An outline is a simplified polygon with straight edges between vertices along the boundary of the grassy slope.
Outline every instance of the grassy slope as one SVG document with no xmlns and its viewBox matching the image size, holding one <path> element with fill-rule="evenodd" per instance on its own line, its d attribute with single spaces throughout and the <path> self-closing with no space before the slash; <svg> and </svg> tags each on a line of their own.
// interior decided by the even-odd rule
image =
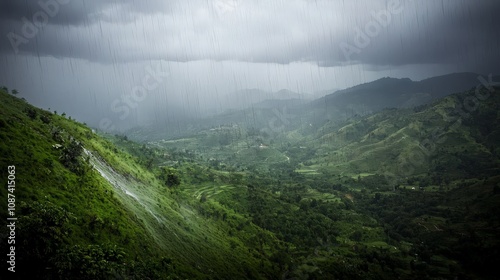
<svg viewBox="0 0 500 280">
<path fill-rule="evenodd" d="M 182 201 L 170 192 L 154 175 L 139 164 L 136 158 L 118 149 L 110 142 L 93 133 L 88 127 L 54 114 L 34 108 L 21 100 L 1 92 L 2 108 L 0 115 L 1 141 L 0 148 L 2 155 L 0 164 L 2 178 L 7 178 L 7 165 L 16 165 L 17 177 L 17 187 L 15 192 L 20 216 L 23 211 L 35 211 L 28 207 L 35 202 L 53 205 L 62 211 L 70 212 L 72 218 L 65 222 L 71 230 L 63 236 L 65 246 L 77 245 L 106 244 L 118 245 L 125 251 L 127 262 L 143 258 L 145 263 L 151 262 L 158 257 L 172 258 L 175 269 L 171 268 L 171 274 L 195 278 L 204 275 L 216 278 L 259 278 L 272 275 L 271 267 L 259 253 L 241 246 L 235 247 L 232 243 L 243 243 L 239 239 L 228 236 L 227 227 L 204 217 L 200 217 L 195 209 L 197 200 Z M 85 168 L 84 174 L 77 175 L 66 168 L 59 159 L 61 151 L 51 146 L 57 143 L 67 147 L 71 137 L 79 140 L 84 147 L 103 159 L 116 171 L 134 183 L 136 192 L 165 223 L 160 223 L 142 207 L 120 193 L 87 164 L 83 164 Z M 18 239 L 28 238 L 29 233 L 20 230 Z M 19 261 L 19 271 L 28 271 L 26 264 Z M 60 132 L 60 141 L 55 141 L 52 133 L 56 130 Z M 6 188 L 2 188 L 0 199 L 6 201 Z M 6 216 L 6 207 L 2 207 L 0 214 L 3 220 Z M 35 113 L 33 119 L 27 115 L 27 109 Z M 46 123 L 41 120 L 41 116 L 45 116 Z M 18 227 L 24 227 L 21 220 Z M 86 161 L 83 156 L 80 161 Z"/>
<path fill-rule="evenodd" d="M 67 120 L 62 117 L 34 108 L 22 101 L 1 92 L 2 108 L 0 117 L 1 135 L 1 144 L 2 157 L 0 162 L 2 178 L 7 178 L 6 167 L 10 165 L 16 165 L 16 187 L 17 215 L 34 202 L 60 207 L 61 210 L 70 212 L 73 218 L 69 221 L 70 234 L 65 235 L 65 243 L 84 245 L 98 243 L 126 244 L 125 249 L 131 258 L 142 255 L 154 253 L 148 245 L 152 240 L 148 237 L 140 224 L 131 213 L 122 207 L 120 202 L 115 198 L 107 183 L 90 171 L 84 176 L 78 176 L 63 166 L 59 160 L 61 152 L 51 146 L 57 143 L 52 136 L 50 131 L 61 130 L 62 140 L 68 143 L 70 135 L 81 138 L 81 134 L 94 138 L 89 129 L 81 125 Z M 36 113 L 37 117 L 33 120 L 25 113 L 28 109 Z M 19 262 L 20 271 L 28 271 L 27 263 Z M 20 242 L 30 233 L 20 231 L 18 238 Z M 50 123 L 44 123 L 39 118 L 42 114 L 50 119 Z M 1 193 L 2 201 L 6 200 L 6 188 L 2 188 Z M 6 216 L 6 210 L 3 206 L 1 210 L 2 217 Z M 23 224 L 21 220 L 18 227 L 23 228 Z M 136 240 L 136 236 L 142 236 Z M 95 220 L 99 221 L 96 226 Z"/>
</svg>

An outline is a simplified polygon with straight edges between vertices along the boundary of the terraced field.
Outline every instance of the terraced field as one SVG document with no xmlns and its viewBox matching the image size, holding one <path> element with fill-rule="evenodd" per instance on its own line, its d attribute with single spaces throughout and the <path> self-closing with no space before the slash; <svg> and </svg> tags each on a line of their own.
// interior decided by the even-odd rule
<svg viewBox="0 0 500 280">
<path fill-rule="evenodd" d="M 232 191 L 235 187 L 236 186 L 222 185 L 210 185 L 199 187 L 201 186 L 197 186 L 191 185 L 193 186 L 187 186 L 182 190 L 186 193 L 187 193 L 198 200 L 199 200 L 203 197 L 208 198 L 219 195 L 223 192 Z"/>
</svg>

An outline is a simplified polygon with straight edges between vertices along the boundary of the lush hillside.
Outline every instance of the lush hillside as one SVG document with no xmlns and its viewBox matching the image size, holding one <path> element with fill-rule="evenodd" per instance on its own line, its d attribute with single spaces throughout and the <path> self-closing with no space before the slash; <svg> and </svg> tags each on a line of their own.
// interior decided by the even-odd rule
<svg viewBox="0 0 500 280">
<path fill-rule="evenodd" d="M 500 131 L 500 118 L 498 114 L 500 103 L 497 91 L 492 93 L 483 90 L 481 96 L 489 97 L 482 100 L 475 99 L 475 91 L 452 95 L 431 104 L 403 110 L 388 109 L 370 116 L 356 118 L 344 123 L 329 122 L 318 131 L 313 146 L 317 148 L 316 156 L 308 163 L 316 168 L 357 176 L 361 173 L 389 174 L 400 182 L 411 176 L 421 176 L 429 179 L 431 184 L 439 185 L 450 180 L 499 174 L 500 163 L 498 146 Z M 472 100 L 478 101 L 472 104 Z"/>
<path fill-rule="evenodd" d="M 362 105 L 366 106 L 369 111 L 376 111 L 385 108 L 389 108 L 406 107 L 420 105 L 434 99 L 442 98 L 450 94 L 466 90 L 476 86 L 478 82 L 477 78 L 479 74 L 471 73 L 457 73 L 426 79 L 419 81 L 413 81 L 407 78 L 402 79 L 390 78 L 384 78 L 371 82 L 355 86 L 344 90 L 340 90 L 332 94 L 316 100 L 314 104 L 340 108 L 347 106 Z"/>
<path fill-rule="evenodd" d="M 134 157 L 122 151 L 109 141 L 97 135 L 85 126 L 62 116 L 33 107 L 21 100 L 1 92 L 0 128 L 2 177 L 7 178 L 8 166 L 15 165 L 16 175 L 15 190 L 17 226 L 16 231 L 16 270 L 18 274 L 40 278 L 53 279 L 60 277 L 66 279 L 107 279 L 114 275 L 132 279 L 189 278 L 207 277 L 223 279 L 262 278 L 273 278 L 274 272 L 265 252 L 243 246 L 249 237 L 245 235 L 231 236 L 226 233 L 230 227 L 200 216 L 198 212 L 199 200 L 190 199 L 186 200 L 174 191 L 169 183 L 179 184 L 178 180 L 173 179 L 170 169 L 147 169 Z M 282 245 L 274 241 L 271 234 L 263 230 L 249 226 L 248 231 L 269 239 L 268 250 L 275 250 Z M 7 186 L 1 189 L 1 201 L 7 201 Z M 229 214 L 226 220 L 237 223 L 240 218 Z M 2 207 L 1 217 L 5 222 L 7 207 Z M 2 251 L 6 252 L 6 242 L 2 242 Z M 2 235 L 8 234 L 3 226 Z"/>
</svg>

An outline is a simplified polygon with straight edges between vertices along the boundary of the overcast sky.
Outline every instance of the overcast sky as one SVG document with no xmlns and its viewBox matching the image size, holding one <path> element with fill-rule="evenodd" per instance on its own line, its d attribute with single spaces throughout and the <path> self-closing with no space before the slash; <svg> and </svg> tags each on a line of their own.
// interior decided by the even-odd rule
<svg viewBox="0 0 500 280">
<path fill-rule="evenodd" d="M 94 126 L 102 126 L 144 123 L 165 116 L 174 117 L 182 112 L 193 112 L 200 117 L 227 95 L 241 89 L 254 88 L 270 91 L 286 89 L 305 94 L 343 88 L 385 77 L 408 77 L 414 80 L 455 72 L 500 73 L 500 0 L 349 0 L 141 0 L 44 0 L 36 1 L 0 0 L 0 85 L 18 89 L 27 100 L 40 107 L 66 113 Z"/>
</svg>

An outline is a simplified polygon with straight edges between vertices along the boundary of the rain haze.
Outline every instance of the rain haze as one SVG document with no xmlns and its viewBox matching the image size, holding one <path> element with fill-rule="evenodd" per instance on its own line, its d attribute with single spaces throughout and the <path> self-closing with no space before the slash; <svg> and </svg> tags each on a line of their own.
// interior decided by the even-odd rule
<svg viewBox="0 0 500 280">
<path fill-rule="evenodd" d="M 195 0 L 189 1 L 101 1 L 53 0 L 31 1 L 1 0 L 0 5 L 0 61 L 2 65 L 0 84 L 19 90 L 20 95 L 36 106 L 64 112 L 80 121 L 104 130 L 121 129 L 158 122 L 165 118 L 197 118 L 224 111 L 224 100 L 239 91 L 255 89 L 271 93 L 285 89 L 309 100 L 331 92 L 384 77 L 408 77 L 415 80 L 456 72 L 499 73 L 500 50 L 500 2 L 495 0 L 389 1 L 292 0 L 288 1 Z"/>
</svg>

